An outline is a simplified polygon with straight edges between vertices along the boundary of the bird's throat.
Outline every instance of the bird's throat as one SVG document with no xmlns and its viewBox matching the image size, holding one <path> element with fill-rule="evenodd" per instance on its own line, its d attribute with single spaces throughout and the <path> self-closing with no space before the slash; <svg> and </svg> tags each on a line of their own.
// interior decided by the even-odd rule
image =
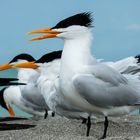
<svg viewBox="0 0 140 140">
<path fill-rule="evenodd" d="M 80 68 L 78 67 L 85 65 L 89 65 L 92 61 L 93 58 L 91 54 L 91 46 L 92 38 L 88 36 L 84 36 L 83 38 L 78 38 L 70 40 L 65 40 L 64 43 L 64 47 L 62 55 L 61 64 L 61 70 L 59 70 L 63 72 L 65 71 L 69 72 L 70 71 L 74 71 L 78 69 Z"/>
</svg>

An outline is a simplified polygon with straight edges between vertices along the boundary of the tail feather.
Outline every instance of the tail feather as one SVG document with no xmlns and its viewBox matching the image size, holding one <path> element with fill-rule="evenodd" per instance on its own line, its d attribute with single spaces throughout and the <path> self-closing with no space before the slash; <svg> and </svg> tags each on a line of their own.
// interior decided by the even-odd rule
<svg viewBox="0 0 140 140">
<path fill-rule="evenodd" d="M 0 83 L 0 86 L 13 86 L 16 85 L 14 86 L 21 85 L 26 85 L 26 83 L 14 83 L 8 82 L 10 83 Z"/>
<path fill-rule="evenodd" d="M 14 81 L 18 81 L 20 79 L 14 78 L 0 78 L 0 86 L 5 86 L 18 85 L 27 85 L 24 83 L 12 82 Z"/>
<path fill-rule="evenodd" d="M 133 71 L 131 70 L 135 70 L 139 68 L 140 68 L 140 66 L 137 62 L 139 61 L 135 58 L 133 57 L 127 57 L 127 58 L 114 62 L 103 62 L 106 64 L 118 71 L 123 74 L 129 74 L 129 72 Z"/>
<path fill-rule="evenodd" d="M 140 63 L 140 54 L 138 55 L 136 55 L 135 58 L 137 59 L 137 63 Z"/>
<path fill-rule="evenodd" d="M 130 85 L 132 86 L 130 87 L 134 87 L 133 88 L 139 95 L 140 98 L 140 81 L 139 76 L 135 75 L 127 74 L 123 74 L 128 80 Z"/>
<path fill-rule="evenodd" d="M 13 81 L 18 81 L 20 79 L 14 78 L 0 78 L 0 83 L 6 82 L 4 83 L 8 82 Z"/>
</svg>

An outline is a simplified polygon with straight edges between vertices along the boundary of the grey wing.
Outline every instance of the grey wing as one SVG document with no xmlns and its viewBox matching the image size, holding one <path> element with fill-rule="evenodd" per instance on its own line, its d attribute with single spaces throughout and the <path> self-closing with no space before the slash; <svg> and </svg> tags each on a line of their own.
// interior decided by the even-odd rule
<svg viewBox="0 0 140 140">
<path fill-rule="evenodd" d="M 140 66 L 132 66 L 128 67 L 124 72 L 123 70 L 122 74 L 129 74 L 136 75 L 140 75 Z"/>
<path fill-rule="evenodd" d="M 23 98 L 21 98 L 21 100 L 24 106 L 35 111 L 41 112 L 45 111 L 43 110 L 45 109 L 32 103 L 28 101 Z"/>
<path fill-rule="evenodd" d="M 131 70 L 135 70 L 139 68 L 140 67 L 138 63 L 137 64 L 138 60 L 136 58 L 132 57 L 128 57 L 126 58 L 125 58 L 115 62 L 103 62 L 103 63 L 108 65 L 109 66 L 110 66 L 121 73 L 129 73 L 129 70 L 131 73 Z"/>
<path fill-rule="evenodd" d="M 119 83 L 116 85 L 115 83 L 115 85 L 109 82 L 104 81 L 98 78 L 93 75 L 88 75 L 80 74 L 82 75 L 78 75 L 73 79 L 73 83 L 75 88 L 80 95 L 81 96 L 91 104 L 100 107 L 109 108 L 113 106 L 117 106 L 134 105 L 138 103 L 140 99 L 138 98 L 140 98 L 136 92 L 135 90 L 128 85 L 123 83 Z"/>
<path fill-rule="evenodd" d="M 27 85 L 26 85 L 24 89 L 22 91 L 22 97 L 29 102 L 35 105 L 39 106 L 43 108 L 47 108 L 45 107 L 47 106 L 45 101 L 38 88 L 39 87 L 37 87 L 33 84 L 29 84 Z"/>
</svg>

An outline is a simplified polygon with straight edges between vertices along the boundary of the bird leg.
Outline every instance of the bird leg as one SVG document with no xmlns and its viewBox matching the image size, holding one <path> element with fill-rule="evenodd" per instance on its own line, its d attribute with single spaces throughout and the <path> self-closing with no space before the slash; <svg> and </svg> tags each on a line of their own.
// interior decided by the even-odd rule
<svg viewBox="0 0 140 140">
<path fill-rule="evenodd" d="M 52 112 L 52 117 L 56 116 L 55 115 L 55 112 Z"/>
<path fill-rule="evenodd" d="M 103 139 L 107 137 L 106 136 L 108 125 L 109 122 L 107 117 L 105 117 L 104 126 L 104 131 L 103 136 L 99 139 Z"/>
<path fill-rule="evenodd" d="M 89 134 L 91 126 L 91 120 L 90 116 L 88 116 L 87 123 L 87 131 L 86 136 L 89 136 Z"/>
<path fill-rule="evenodd" d="M 45 119 L 46 119 L 48 115 L 48 110 L 45 110 L 44 120 Z"/>
<path fill-rule="evenodd" d="M 83 117 L 82 124 L 86 124 L 87 120 L 88 119 L 84 118 Z"/>
</svg>

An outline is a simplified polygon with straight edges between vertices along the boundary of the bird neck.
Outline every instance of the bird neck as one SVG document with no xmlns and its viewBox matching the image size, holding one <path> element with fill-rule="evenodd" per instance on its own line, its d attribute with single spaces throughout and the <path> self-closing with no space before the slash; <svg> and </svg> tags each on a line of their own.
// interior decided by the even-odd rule
<svg viewBox="0 0 140 140">
<path fill-rule="evenodd" d="M 80 67 L 84 65 L 89 65 L 95 61 L 96 63 L 96 59 L 94 59 L 91 53 L 91 50 L 92 36 L 90 31 L 85 34 L 75 38 L 74 39 L 64 40 L 64 47 L 62 55 L 61 64 L 61 72 L 59 73 L 63 73 L 65 71 L 69 72 L 70 71 L 74 71 L 79 70 Z"/>
<path fill-rule="evenodd" d="M 38 73 L 36 70 L 27 68 L 20 68 L 18 71 L 18 75 L 17 76 L 19 80 L 19 82 L 23 83 L 27 83 L 30 79 L 32 75 L 34 75 Z"/>
</svg>

